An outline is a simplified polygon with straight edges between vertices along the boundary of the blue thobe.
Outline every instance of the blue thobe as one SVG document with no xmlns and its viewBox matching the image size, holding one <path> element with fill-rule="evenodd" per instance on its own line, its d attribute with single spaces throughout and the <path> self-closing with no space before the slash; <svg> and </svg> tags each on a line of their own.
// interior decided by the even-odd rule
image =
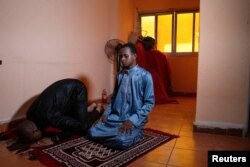
<svg viewBox="0 0 250 167">
<path fill-rule="evenodd" d="M 107 121 L 100 122 L 95 126 L 90 128 L 89 133 L 89 137 L 96 140 L 109 147 L 121 149 L 125 149 L 141 140 L 143 136 L 142 131 L 144 126 L 148 120 L 147 118 L 150 111 L 152 111 L 155 102 L 154 95 L 153 83 L 152 78 L 150 73 L 137 65 L 131 69 L 118 73 L 116 80 L 115 90 L 114 91 L 112 100 L 108 107 L 105 110 L 103 114 L 107 117 Z M 120 133 L 118 129 L 122 124 L 125 120 L 129 120 L 134 124 L 131 134 L 126 134 Z"/>
</svg>

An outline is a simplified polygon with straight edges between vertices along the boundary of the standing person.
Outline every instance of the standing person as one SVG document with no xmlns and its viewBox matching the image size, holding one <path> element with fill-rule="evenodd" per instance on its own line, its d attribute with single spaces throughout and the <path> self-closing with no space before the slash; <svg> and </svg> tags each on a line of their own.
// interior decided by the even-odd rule
<svg viewBox="0 0 250 167">
<path fill-rule="evenodd" d="M 64 79 L 56 82 L 52 84 L 44 90 L 32 104 L 27 113 L 27 120 L 20 124 L 17 129 L 18 130 L 19 138 L 24 142 L 30 142 L 35 141 L 41 138 L 44 131 L 47 127 L 52 127 L 60 129 L 62 132 L 60 136 L 64 138 L 69 137 L 74 134 L 82 135 L 86 134 L 87 130 L 91 127 L 92 123 L 99 118 L 99 111 L 88 112 L 87 99 L 87 90 L 85 85 L 80 80 L 74 79 Z M 92 104 L 89 108 L 95 108 Z M 58 138 L 53 140 L 59 140 Z"/>
<path fill-rule="evenodd" d="M 135 45 L 131 43 L 126 44 L 122 45 L 118 53 L 120 57 L 122 66 L 122 71 L 117 74 L 116 83 L 111 102 L 105 110 L 103 114 L 93 125 L 89 130 L 89 138 L 93 140 L 101 143 L 106 146 L 118 149 L 125 149 L 141 140 L 143 136 L 142 130 L 144 126 L 148 120 L 148 115 L 153 108 L 155 103 L 154 96 L 153 82 L 152 79 L 151 74 L 136 64 L 136 50 Z"/>
<path fill-rule="evenodd" d="M 165 54 L 160 51 L 156 49 L 156 42 L 154 38 L 147 36 L 142 38 L 139 34 L 135 33 L 131 33 L 129 36 L 128 40 L 133 43 L 135 44 L 137 52 L 137 63 L 142 67 L 151 73 L 153 79 L 154 87 L 155 103 L 157 104 L 170 103 L 176 103 L 177 101 L 169 97 L 172 95 L 171 73 L 171 72 L 168 60 Z"/>
</svg>

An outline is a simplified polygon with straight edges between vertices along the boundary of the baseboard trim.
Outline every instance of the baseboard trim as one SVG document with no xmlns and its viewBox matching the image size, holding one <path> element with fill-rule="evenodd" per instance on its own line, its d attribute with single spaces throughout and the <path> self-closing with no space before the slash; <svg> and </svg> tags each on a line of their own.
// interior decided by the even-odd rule
<svg viewBox="0 0 250 167">
<path fill-rule="evenodd" d="M 242 125 L 236 124 L 231 124 L 223 123 L 213 122 L 199 121 L 195 121 L 193 125 L 193 131 L 196 132 L 203 133 L 218 134 L 222 135 L 239 136 L 244 136 L 244 129 Z"/>
<path fill-rule="evenodd" d="M 183 96 L 192 97 L 196 97 L 196 93 L 194 92 L 173 92 L 172 91 L 171 96 Z"/>
</svg>

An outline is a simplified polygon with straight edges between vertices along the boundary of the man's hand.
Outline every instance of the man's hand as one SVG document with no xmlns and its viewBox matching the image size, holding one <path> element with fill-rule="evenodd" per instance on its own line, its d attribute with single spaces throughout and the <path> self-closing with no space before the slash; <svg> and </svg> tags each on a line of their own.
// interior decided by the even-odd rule
<svg viewBox="0 0 250 167">
<path fill-rule="evenodd" d="M 99 122 L 103 122 L 106 121 L 107 117 L 107 116 L 103 114 L 100 118 L 93 123 L 92 127 L 96 126 Z"/>
<path fill-rule="evenodd" d="M 122 133 L 127 134 L 131 134 L 132 133 L 133 123 L 129 120 L 127 120 L 123 122 L 121 126 L 120 126 L 118 130 Z"/>
</svg>

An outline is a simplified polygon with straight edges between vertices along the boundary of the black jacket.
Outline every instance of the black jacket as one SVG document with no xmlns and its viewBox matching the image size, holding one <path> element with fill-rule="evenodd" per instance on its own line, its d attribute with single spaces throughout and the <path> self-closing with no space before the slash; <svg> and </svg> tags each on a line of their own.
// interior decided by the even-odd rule
<svg viewBox="0 0 250 167">
<path fill-rule="evenodd" d="M 80 134 L 85 134 L 87 130 L 91 125 L 93 121 L 90 120 L 88 115 L 87 108 L 87 90 L 85 85 L 80 80 L 74 79 L 64 79 L 56 82 L 51 85 L 44 90 L 34 102 L 29 109 L 27 113 L 27 119 L 33 121 L 42 132 L 47 126 L 49 126 L 58 128 L 65 132 L 75 133 Z"/>
</svg>

